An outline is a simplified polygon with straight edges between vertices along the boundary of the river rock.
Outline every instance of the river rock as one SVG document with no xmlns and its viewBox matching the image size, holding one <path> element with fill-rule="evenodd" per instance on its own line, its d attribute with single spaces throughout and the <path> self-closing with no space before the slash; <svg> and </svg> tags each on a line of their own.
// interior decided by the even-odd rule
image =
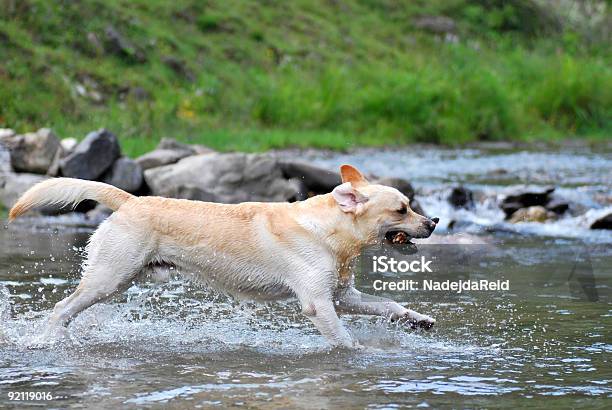
<svg viewBox="0 0 612 410">
<path fill-rule="evenodd" d="M 85 215 L 88 220 L 97 225 L 101 223 L 112 214 L 112 210 L 104 205 L 98 203 L 94 208 L 86 212 Z"/>
<path fill-rule="evenodd" d="M 179 151 L 185 151 L 193 155 L 203 154 L 216 152 L 210 148 L 203 145 L 197 144 L 188 144 L 180 142 L 175 139 L 166 137 L 161 139 L 156 149 L 167 149 Z"/>
<path fill-rule="evenodd" d="M 58 152 L 62 150 L 60 142 L 56 135 L 50 129 L 44 128 L 32 133 L 28 133 L 21 135 L 6 133 L 0 140 L 3 145 L 8 148 L 11 153 L 11 158 L 12 168 L 16 171 L 43 174 L 47 172 Z"/>
<path fill-rule="evenodd" d="M 17 134 L 16 133 L 13 129 L 5 128 L 0 128 L 0 141 L 5 138 L 10 138 Z"/>
<path fill-rule="evenodd" d="M 311 195 L 325 194 L 331 192 L 334 188 L 342 183 L 341 178 L 339 173 L 298 161 L 293 162 L 280 162 L 279 164 L 284 177 L 288 179 L 294 179 L 302 181 L 305 187 Z"/>
<path fill-rule="evenodd" d="M 5 146 L 0 143 L 0 174 L 10 172 L 12 172 L 12 169 L 10 151 Z"/>
<path fill-rule="evenodd" d="M 140 165 L 143 171 L 153 168 L 160 167 L 166 165 L 173 164 L 186 157 L 193 155 L 183 151 L 178 151 L 166 149 L 156 149 L 137 158 L 136 157 L 136 162 Z"/>
<path fill-rule="evenodd" d="M 65 138 L 60 141 L 60 143 L 65 153 L 69 153 L 71 152 L 75 149 L 78 144 L 78 140 L 75 138 Z"/>
<path fill-rule="evenodd" d="M 540 206 L 545 207 L 550 202 L 552 193 L 554 192 L 555 188 L 548 188 L 541 191 L 530 191 L 509 195 L 503 200 L 500 206 L 506 215 L 506 218 L 510 218 L 517 210 L 534 206 Z"/>
<path fill-rule="evenodd" d="M 201 145 L 190 145 L 182 143 L 170 138 L 162 138 L 156 149 L 137 158 L 136 161 L 144 171 L 145 170 L 166 165 L 173 164 L 184 158 L 189 156 L 214 152 L 214 151 Z"/>
<path fill-rule="evenodd" d="M 570 209 L 570 203 L 559 198 L 554 198 L 554 197 L 546 204 L 545 208 L 549 211 L 553 212 L 558 215 L 562 215 L 563 214 Z"/>
<path fill-rule="evenodd" d="M 121 157 L 113 163 L 110 169 L 106 172 L 102 178 L 103 182 L 110 184 L 118 188 L 132 193 L 138 191 L 142 185 L 143 181 L 143 172 L 139 164 L 135 161 L 126 157 Z"/>
<path fill-rule="evenodd" d="M 590 229 L 599 230 L 611 230 L 612 228 L 612 213 L 610 213 L 596 220 L 591 224 Z"/>
<path fill-rule="evenodd" d="M 463 186 L 459 186 L 453 188 L 447 200 L 455 208 L 460 208 L 469 209 L 474 206 L 473 193 L 471 190 Z"/>
<path fill-rule="evenodd" d="M 209 202 L 220 202 L 220 200 L 214 193 L 189 184 L 184 185 L 179 185 L 175 187 L 171 187 L 164 196 L 168 196 L 174 198 L 181 199 L 185 199 Z"/>
<path fill-rule="evenodd" d="M 236 203 L 248 201 L 268 201 L 277 202 L 295 199 L 297 193 L 295 185 L 285 179 L 277 160 L 267 155 L 236 153 L 213 153 L 188 157 L 174 164 L 149 169 L 144 172 L 145 179 L 153 194 L 163 196 L 172 196 L 177 189 L 188 187 L 197 188 L 213 195 L 216 201 L 228 203 Z"/>
<path fill-rule="evenodd" d="M 89 133 L 83 141 L 79 143 L 72 153 L 61 160 L 60 167 L 62 176 L 90 180 L 96 180 L 108 170 L 120 154 L 120 147 L 116 136 L 105 128 Z"/>
<path fill-rule="evenodd" d="M 45 180 L 49 177 L 40 174 L 22 173 L 6 172 L 4 173 L 0 173 L 0 202 L 6 209 L 10 209 L 24 192 L 36 184 Z"/>
<path fill-rule="evenodd" d="M 529 222 L 545 222 L 548 220 L 554 219 L 556 215 L 548 210 L 542 206 L 530 206 L 532 207 L 523 208 L 519 209 L 512 214 L 508 220 L 510 223 Z"/>
</svg>

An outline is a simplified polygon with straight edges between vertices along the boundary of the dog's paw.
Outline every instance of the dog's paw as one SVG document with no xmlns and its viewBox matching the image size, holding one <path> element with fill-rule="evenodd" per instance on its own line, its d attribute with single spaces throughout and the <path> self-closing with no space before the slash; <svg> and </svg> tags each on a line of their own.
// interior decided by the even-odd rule
<svg viewBox="0 0 612 410">
<path fill-rule="evenodd" d="M 417 319 L 413 318 L 414 319 L 409 319 L 408 322 L 410 325 L 412 329 L 416 329 L 421 328 L 421 329 L 430 330 L 435 324 L 435 319 L 425 315 L 419 315 L 423 317 L 421 317 Z"/>
<path fill-rule="evenodd" d="M 429 316 L 425 315 L 412 311 L 408 311 L 401 315 L 397 315 L 391 318 L 391 321 L 394 322 L 404 323 L 408 325 L 413 329 L 420 329 L 430 330 L 436 324 L 436 320 Z"/>
</svg>

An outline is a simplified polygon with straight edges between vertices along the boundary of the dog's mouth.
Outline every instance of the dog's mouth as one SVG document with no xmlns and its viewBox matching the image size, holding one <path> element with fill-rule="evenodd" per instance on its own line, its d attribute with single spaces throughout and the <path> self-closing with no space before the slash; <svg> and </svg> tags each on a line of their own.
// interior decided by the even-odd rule
<svg viewBox="0 0 612 410">
<path fill-rule="evenodd" d="M 415 244 L 410 240 L 413 238 L 409 236 L 407 232 L 400 230 L 390 230 L 385 233 L 384 238 L 385 242 L 390 245 L 399 245 L 404 250 L 411 252 L 416 252 L 417 248 Z"/>
</svg>

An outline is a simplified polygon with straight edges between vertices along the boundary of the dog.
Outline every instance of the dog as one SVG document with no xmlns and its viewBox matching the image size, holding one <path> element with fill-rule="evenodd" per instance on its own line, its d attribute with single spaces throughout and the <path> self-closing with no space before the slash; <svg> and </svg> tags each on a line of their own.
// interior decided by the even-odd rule
<svg viewBox="0 0 612 410">
<path fill-rule="evenodd" d="M 435 324 L 435 319 L 404 307 L 392 300 L 362 293 L 354 287 L 350 264 L 365 246 L 383 243 L 399 231 L 411 238 L 428 238 L 436 227 L 437 218 L 430 219 L 412 211 L 407 197 L 394 188 L 371 183 L 353 166 L 343 164 L 340 168 L 342 182 L 329 193 L 293 203 L 269 203 L 249 202 L 237 204 L 225 204 L 156 197 L 137 197 L 105 183 L 67 178 L 56 178 L 41 182 L 24 193 L 9 213 L 9 222 L 35 207 L 75 205 L 87 199 L 104 204 L 115 212 L 99 226 L 89 239 L 80 282 L 74 293 L 57 303 L 49 319 L 47 333 L 56 329 L 65 330 L 72 319 L 85 309 L 126 289 L 140 276 L 146 273 L 162 274 L 169 267 L 180 272 L 189 273 L 214 288 L 237 297 L 262 301 L 297 298 L 303 312 L 331 345 L 350 348 L 359 346 L 340 321 L 338 313 L 378 315 L 416 327 L 429 329 Z"/>
</svg>

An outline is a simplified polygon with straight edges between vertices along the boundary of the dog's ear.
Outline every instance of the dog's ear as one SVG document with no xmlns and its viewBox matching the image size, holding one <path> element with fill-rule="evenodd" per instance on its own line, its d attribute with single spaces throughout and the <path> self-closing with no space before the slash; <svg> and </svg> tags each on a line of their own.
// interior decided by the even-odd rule
<svg viewBox="0 0 612 410">
<path fill-rule="evenodd" d="M 364 185 L 369 183 L 362 173 L 354 167 L 347 164 L 345 164 L 340 166 L 340 172 L 342 179 L 342 183 L 350 182 L 355 186 Z"/>
<path fill-rule="evenodd" d="M 351 182 L 346 182 L 333 189 L 332 193 L 333 197 L 343 212 L 352 213 L 358 213 L 368 199 L 365 195 L 361 193 L 352 186 Z"/>
</svg>

